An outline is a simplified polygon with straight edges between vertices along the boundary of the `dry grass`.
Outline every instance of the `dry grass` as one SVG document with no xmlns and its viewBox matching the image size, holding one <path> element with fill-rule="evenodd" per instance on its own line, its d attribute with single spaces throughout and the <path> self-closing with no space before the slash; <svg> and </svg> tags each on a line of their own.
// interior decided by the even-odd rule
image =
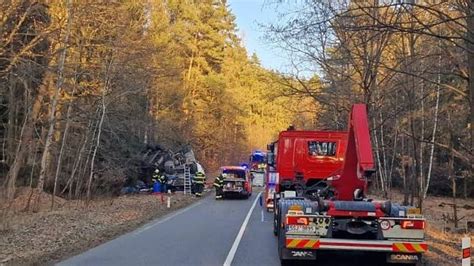
<svg viewBox="0 0 474 266">
<path fill-rule="evenodd" d="M 461 238 L 466 235 L 474 239 L 474 232 L 468 232 L 466 222 L 469 221 L 474 221 L 474 199 L 457 199 L 457 210 L 459 218 L 465 217 L 459 222 L 458 229 L 454 228 L 454 224 L 452 219 L 453 215 L 452 198 L 448 197 L 438 197 L 428 196 L 423 203 L 423 213 L 427 221 L 426 239 L 429 246 L 429 250 L 424 256 L 426 265 L 461 265 Z M 392 202 L 402 203 L 403 199 L 403 195 L 400 191 L 395 191 L 389 196 Z M 382 198 L 379 196 L 373 196 L 373 198 Z"/>
<path fill-rule="evenodd" d="M 195 198 L 178 194 L 172 195 L 171 208 L 166 209 L 166 202 L 162 203 L 159 197 L 152 195 L 142 195 L 124 196 L 113 199 L 105 199 L 93 201 L 87 206 L 81 201 L 67 201 L 63 199 L 58 200 L 58 207 L 51 211 L 50 206 L 51 195 L 44 194 L 46 203 L 41 203 L 40 211 L 36 213 L 23 211 L 26 197 L 24 192 L 20 191 L 15 202 L 15 207 L 8 217 L 8 221 L 1 221 L 8 224 L 8 229 L 0 233 L 0 265 L 37 264 L 50 263 L 80 252 L 104 242 L 133 229 L 148 221 L 194 202 Z"/>
</svg>

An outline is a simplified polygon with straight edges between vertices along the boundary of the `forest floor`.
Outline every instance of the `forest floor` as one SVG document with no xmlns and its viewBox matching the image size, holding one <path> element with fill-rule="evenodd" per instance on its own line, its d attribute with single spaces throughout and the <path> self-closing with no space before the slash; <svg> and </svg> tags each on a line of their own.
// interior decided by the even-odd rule
<svg viewBox="0 0 474 266">
<path fill-rule="evenodd" d="M 423 214 L 427 221 L 426 232 L 426 239 L 428 244 L 429 250 L 424 256 L 425 265 L 461 265 L 461 238 L 465 236 L 469 236 L 474 240 L 474 231 L 467 230 L 467 221 L 474 221 L 474 199 L 457 199 L 457 205 L 458 219 L 463 217 L 455 230 L 452 218 L 453 216 L 452 198 L 448 197 L 441 197 L 429 196 L 424 200 L 423 207 Z M 400 192 L 393 192 L 391 196 L 392 202 L 403 203 L 403 194 Z M 474 247 L 474 241 L 470 245 Z"/>
<path fill-rule="evenodd" d="M 29 197 L 29 189 L 20 188 L 12 208 L 13 212 L 8 216 L 8 220 L 3 220 L 0 235 L 0 265 L 38 265 L 49 264 L 82 252 L 132 230 L 149 221 L 191 204 L 197 200 L 194 196 L 190 196 L 179 193 L 171 194 L 171 208 L 167 209 L 166 196 L 163 203 L 160 196 L 147 194 L 143 195 L 132 195 L 91 201 L 87 207 L 83 201 L 75 200 L 68 201 L 57 197 L 55 201 L 57 206 L 54 210 L 50 211 L 51 195 L 43 194 L 39 212 L 34 213 L 22 211 L 25 207 Z"/>
</svg>

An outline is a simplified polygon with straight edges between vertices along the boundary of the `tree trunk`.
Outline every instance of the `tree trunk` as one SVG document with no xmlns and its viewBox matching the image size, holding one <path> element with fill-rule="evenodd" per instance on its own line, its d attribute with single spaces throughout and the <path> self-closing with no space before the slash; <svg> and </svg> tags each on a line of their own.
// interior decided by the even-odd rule
<svg viewBox="0 0 474 266">
<path fill-rule="evenodd" d="M 427 178 L 424 190 L 423 198 L 426 198 L 428 192 L 431 179 L 432 169 L 433 163 L 434 151 L 436 136 L 438 121 L 439 108 L 440 98 L 440 88 L 441 76 L 440 72 L 441 70 L 440 66 L 441 62 L 441 56 L 439 56 L 438 59 L 438 69 L 439 73 L 438 74 L 437 79 L 436 101 L 435 108 L 434 121 L 432 134 L 430 146 L 430 154 Z"/>
<path fill-rule="evenodd" d="M 467 46 L 468 47 L 467 52 L 468 57 L 469 79 L 469 83 L 470 105 L 470 148 L 471 158 L 472 158 L 474 151 L 474 0 L 468 0 L 467 33 L 467 37 L 468 41 Z M 474 159 L 471 159 L 470 173 L 466 178 L 470 177 L 472 178 L 474 171 Z"/>
<path fill-rule="evenodd" d="M 106 88 L 103 89 L 102 100 L 102 111 L 98 127 L 98 130 L 96 143 L 91 160 L 90 172 L 89 177 L 87 184 L 87 188 L 86 199 L 88 203 L 90 201 L 91 193 L 91 187 L 94 175 L 94 171 L 95 159 L 100 143 L 100 139 L 102 131 L 102 127 L 104 120 L 106 112 L 105 96 L 105 92 Z"/>
<path fill-rule="evenodd" d="M 454 146 L 454 142 L 452 129 L 451 116 L 450 112 L 448 110 L 448 118 L 449 140 L 449 149 L 450 155 L 449 153 L 448 170 L 448 179 L 451 179 L 453 203 L 452 206 L 453 206 L 453 210 L 454 228 L 458 228 L 457 208 L 456 195 L 456 178 L 454 172 L 454 151 L 453 153 Z"/>
<path fill-rule="evenodd" d="M 418 183 L 419 181 L 418 200 L 418 206 L 421 210 L 422 208 L 424 196 L 424 174 L 423 167 L 424 167 L 423 163 L 424 147 L 425 129 L 424 108 L 424 82 L 421 86 L 421 126 L 420 139 L 422 140 L 420 144 L 419 157 L 419 178 Z"/>
<path fill-rule="evenodd" d="M 385 189 L 384 196 L 387 197 L 388 187 L 389 187 L 388 182 L 389 182 L 388 173 L 388 166 L 386 152 L 385 147 L 385 143 L 384 139 L 385 137 L 383 119 L 382 113 L 383 112 L 379 111 L 380 125 L 380 142 L 382 151 L 383 169 L 382 169 L 384 174 L 385 180 L 384 178 L 385 185 Z"/>
<path fill-rule="evenodd" d="M 21 134 L 20 141 L 16 155 L 12 165 L 10 169 L 7 174 L 7 200 L 13 200 L 16 188 L 16 182 L 21 167 L 22 167 L 27 154 L 28 148 L 32 143 L 34 141 L 33 137 L 34 127 L 39 115 L 41 107 L 43 103 L 43 98 L 47 93 L 47 88 L 51 86 L 52 80 L 50 73 L 47 73 L 45 78 L 43 82 L 40 86 L 39 90 L 35 98 L 32 106 L 31 111 L 28 116 L 23 127 L 23 133 Z"/>
<path fill-rule="evenodd" d="M 60 59 L 59 57 L 57 76 L 58 74 L 55 91 L 52 98 L 50 114 L 49 121 L 49 127 L 47 136 L 45 142 L 41 163 L 40 174 L 36 190 L 37 195 L 35 197 L 34 202 L 34 211 L 38 211 L 40 198 L 44 188 L 45 179 L 48 172 L 51 158 L 51 147 L 55 130 L 57 105 L 60 92 L 61 92 L 64 81 L 64 69 L 65 61 L 67 50 L 67 46 L 69 37 L 71 25 L 71 14 L 70 10 L 71 0 L 67 0 L 67 22 L 66 31 L 64 39 L 61 43 L 61 48 Z"/>
<path fill-rule="evenodd" d="M 373 138 L 375 143 L 375 147 L 376 157 L 378 168 L 379 169 L 378 174 L 380 178 L 380 180 L 381 190 L 384 196 L 386 196 L 384 172 L 382 166 L 381 162 L 379 149 L 380 149 L 378 140 L 377 131 L 378 130 L 374 129 Z M 373 120 L 374 125 L 376 124 L 375 121 L 375 114 Z"/>
<path fill-rule="evenodd" d="M 15 156 L 15 141 L 16 137 L 15 130 L 15 119 L 17 116 L 16 107 L 18 103 L 15 97 L 15 84 L 12 77 L 10 77 L 9 80 L 10 81 L 9 86 L 8 115 L 8 121 L 6 139 L 5 138 L 6 144 L 6 151 L 2 157 L 3 161 L 4 159 L 7 164 L 10 164 Z M 24 111 L 27 113 L 27 110 Z"/>
</svg>

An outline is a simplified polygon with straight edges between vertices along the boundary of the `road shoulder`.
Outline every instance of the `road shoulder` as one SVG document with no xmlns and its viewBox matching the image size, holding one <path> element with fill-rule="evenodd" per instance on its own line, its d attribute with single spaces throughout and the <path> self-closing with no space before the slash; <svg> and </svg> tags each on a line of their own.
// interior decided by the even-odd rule
<svg viewBox="0 0 474 266">
<path fill-rule="evenodd" d="M 13 217 L 15 222 L 10 229 L 2 233 L 0 239 L 0 265 L 37 264 L 51 264 L 78 254 L 130 232 L 142 227 L 148 223 L 156 223 L 156 219 L 161 217 L 165 219 L 169 215 L 198 201 L 194 196 L 178 194 L 172 194 L 170 198 L 170 208 L 167 208 L 167 193 L 162 200 L 161 196 L 153 195 L 142 195 L 126 196 L 93 202 L 86 207 L 79 202 L 67 202 L 57 210 L 34 213 L 18 213 Z"/>
</svg>

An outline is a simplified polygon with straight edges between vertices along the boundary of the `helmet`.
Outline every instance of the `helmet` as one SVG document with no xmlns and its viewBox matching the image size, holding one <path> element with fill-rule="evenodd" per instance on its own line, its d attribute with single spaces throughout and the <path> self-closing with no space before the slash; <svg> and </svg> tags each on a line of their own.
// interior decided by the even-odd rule
<svg viewBox="0 0 474 266">
<path fill-rule="evenodd" d="M 154 169 L 156 170 L 153 172 L 158 173 L 160 172 L 159 169 Z"/>
</svg>

